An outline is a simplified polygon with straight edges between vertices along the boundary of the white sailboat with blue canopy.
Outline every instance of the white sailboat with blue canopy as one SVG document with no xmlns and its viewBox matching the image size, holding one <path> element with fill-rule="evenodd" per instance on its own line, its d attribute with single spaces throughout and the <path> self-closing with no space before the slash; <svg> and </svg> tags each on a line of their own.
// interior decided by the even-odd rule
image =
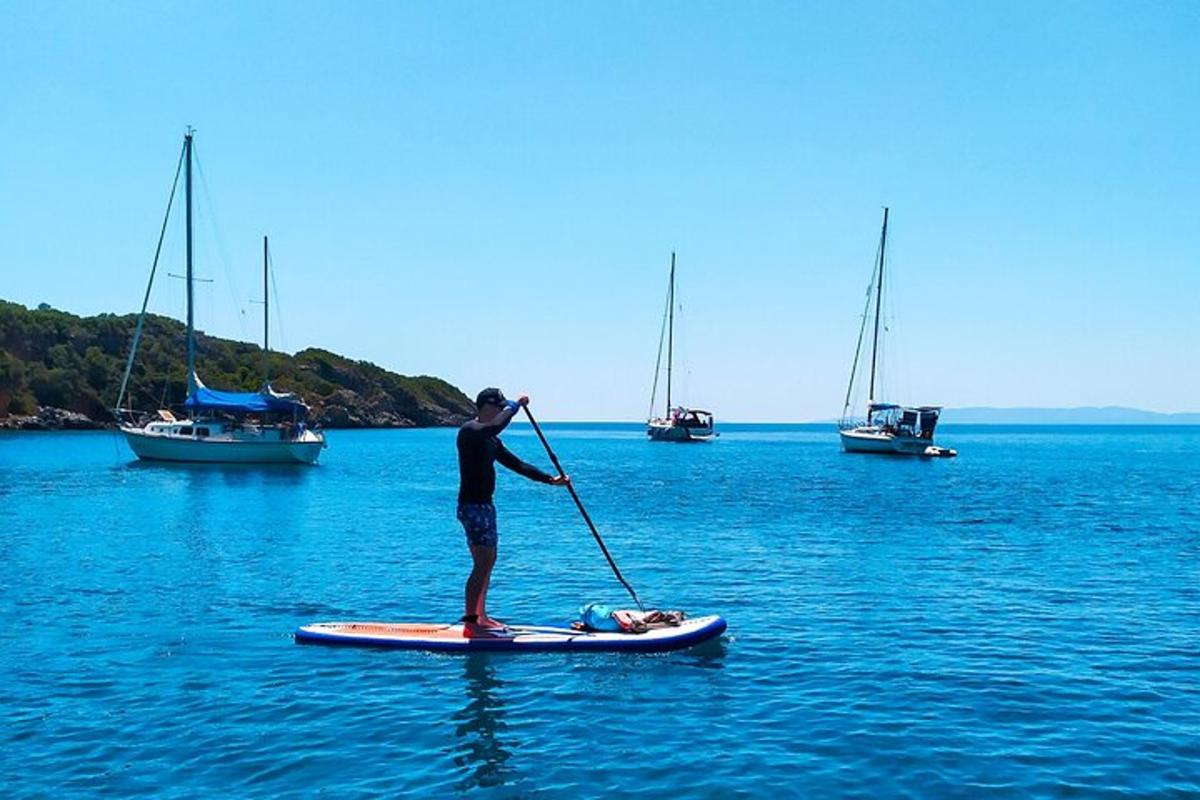
<svg viewBox="0 0 1200 800">
<path fill-rule="evenodd" d="M 955 450 L 934 445 L 933 437 L 942 408 L 938 406 L 908 406 L 876 400 L 877 379 L 880 357 L 881 313 L 889 210 L 885 206 L 878 254 L 860 330 L 848 388 L 839 427 L 840 438 L 845 452 L 874 453 L 928 457 L 952 457 L 958 455 Z M 865 421 L 852 419 L 849 414 L 868 315 L 873 300 L 875 308 L 866 417 Z"/>
<path fill-rule="evenodd" d="M 192 178 L 192 131 L 186 132 L 181 162 L 185 169 L 187 325 L 187 396 L 182 406 L 186 417 L 178 418 L 168 409 L 159 410 L 156 417 L 143 423 L 123 423 L 120 428 L 133 452 L 141 459 L 178 462 L 237 463 L 315 463 L 325 445 L 324 434 L 307 426 L 309 408 L 296 394 L 276 392 L 269 383 L 266 367 L 269 350 L 267 292 L 269 255 L 266 236 L 263 243 L 264 269 L 264 384 L 258 392 L 235 392 L 207 388 L 197 375 L 193 299 Z M 170 211 L 170 200 L 158 247 L 114 412 L 123 420 L 128 413 L 121 410 L 143 328 L 143 324 Z"/>
</svg>

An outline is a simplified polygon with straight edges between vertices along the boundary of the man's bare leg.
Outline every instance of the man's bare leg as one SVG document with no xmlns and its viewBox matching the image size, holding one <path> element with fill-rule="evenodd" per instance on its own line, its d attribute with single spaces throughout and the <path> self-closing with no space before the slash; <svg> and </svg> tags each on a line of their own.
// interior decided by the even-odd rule
<svg viewBox="0 0 1200 800">
<path fill-rule="evenodd" d="M 478 546 L 470 546 L 473 562 L 473 568 L 465 586 L 465 605 L 467 618 L 474 616 L 476 620 L 475 627 L 479 628 L 498 627 L 497 623 L 486 615 L 486 596 L 490 581 L 490 576 L 497 557 L 496 547 Z"/>
</svg>

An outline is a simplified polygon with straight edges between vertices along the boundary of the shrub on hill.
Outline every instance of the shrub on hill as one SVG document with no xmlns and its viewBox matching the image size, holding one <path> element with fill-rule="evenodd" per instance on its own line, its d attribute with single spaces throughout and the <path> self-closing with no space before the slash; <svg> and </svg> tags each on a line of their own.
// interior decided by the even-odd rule
<svg viewBox="0 0 1200 800">
<path fill-rule="evenodd" d="M 81 317 L 42 305 L 33 310 L 0 299 L 0 416 L 37 414 L 39 407 L 49 406 L 78 412 L 98 421 L 111 419 L 136 322 L 136 315 Z M 454 425 L 474 414 L 473 404 L 459 389 L 434 376 L 401 376 L 368 362 L 352 360 L 321 349 L 308 349 L 292 355 L 272 351 L 269 357 L 271 383 L 277 391 L 296 391 L 313 409 L 313 419 L 328 426 L 357 427 L 378 426 L 393 427 Z M 186 396 L 185 325 L 170 318 L 148 314 L 131 378 L 126 404 L 143 413 L 180 406 Z M 228 390 L 253 391 L 261 388 L 263 353 L 258 346 L 197 333 L 197 371 L 208 386 Z"/>
</svg>

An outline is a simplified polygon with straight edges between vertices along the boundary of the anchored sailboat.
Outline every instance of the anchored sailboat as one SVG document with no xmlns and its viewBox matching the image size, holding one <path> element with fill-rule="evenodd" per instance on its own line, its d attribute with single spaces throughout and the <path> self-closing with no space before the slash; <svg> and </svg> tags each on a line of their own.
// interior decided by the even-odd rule
<svg viewBox="0 0 1200 800">
<path fill-rule="evenodd" d="M 889 209 L 885 207 L 877 260 L 868 299 L 867 312 L 873 299 L 875 304 L 866 424 L 848 418 L 852 395 L 868 314 L 864 313 L 849 384 L 839 427 L 841 441 L 845 452 L 879 453 L 931 457 L 951 457 L 958 454 L 955 450 L 934 445 L 933 436 L 941 411 L 941 406 L 925 406 L 909 407 L 887 402 L 877 402 L 875 397 L 880 338 L 880 325 Z"/>
<path fill-rule="evenodd" d="M 181 159 L 185 174 L 186 219 L 187 377 L 186 419 L 179 419 L 168 409 L 158 411 L 157 418 L 140 425 L 132 423 L 122 424 L 120 428 L 133 452 L 142 459 L 184 462 L 252 463 L 314 463 L 325 446 L 324 434 L 307 429 L 308 406 L 295 394 L 274 392 L 266 374 L 268 354 L 268 242 L 264 236 L 264 383 L 259 392 L 229 392 L 207 388 L 197 376 L 193 294 L 192 159 L 193 134 L 190 128 L 185 137 Z M 174 185 L 150 278 L 114 413 L 122 420 L 121 407 L 140 340 L 151 288 L 175 192 Z"/>
<path fill-rule="evenodd" d="M 675 253 L 672 251 L 666 315 L 664 320 L 667 345 L 667 373 L 665 414 L 661 417 L 653 417 L 658 381 L 661 368 L 663 340 L 661 333 L 650 407 L 650 418 L 647 424 L 647 436 L 655 441 L 690 442 L 710 441 L 717 436 L 712 412 L 681 406 L 672 407 L 672 378 L 675 281 Z"/>
</svg>

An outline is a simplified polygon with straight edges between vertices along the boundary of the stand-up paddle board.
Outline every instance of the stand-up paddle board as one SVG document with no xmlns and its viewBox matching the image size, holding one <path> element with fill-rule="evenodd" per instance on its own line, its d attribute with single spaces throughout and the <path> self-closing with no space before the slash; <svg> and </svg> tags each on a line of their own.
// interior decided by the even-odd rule
<svg viewBox="0 0 1200 800">
<path fill-rule="evenodd" d="M 675 650 L 692 646 L 719 636 L 726 630 L 727 623 L 721 616 L 711 615 L 685 620 L 677 626 L 653 628 L 643 633 L 621 633 L 578 631 L 568 627 L 510 625 L 504 633 L 468 636 L 462 624 L 443 625 L 376 622 L 325 622 L 301 626 L 295 633 L 297 643 L 399 648 L 433 651 L 465 652 L 472 651 L 632 651 L 645 652 Z"/>
</svg>

